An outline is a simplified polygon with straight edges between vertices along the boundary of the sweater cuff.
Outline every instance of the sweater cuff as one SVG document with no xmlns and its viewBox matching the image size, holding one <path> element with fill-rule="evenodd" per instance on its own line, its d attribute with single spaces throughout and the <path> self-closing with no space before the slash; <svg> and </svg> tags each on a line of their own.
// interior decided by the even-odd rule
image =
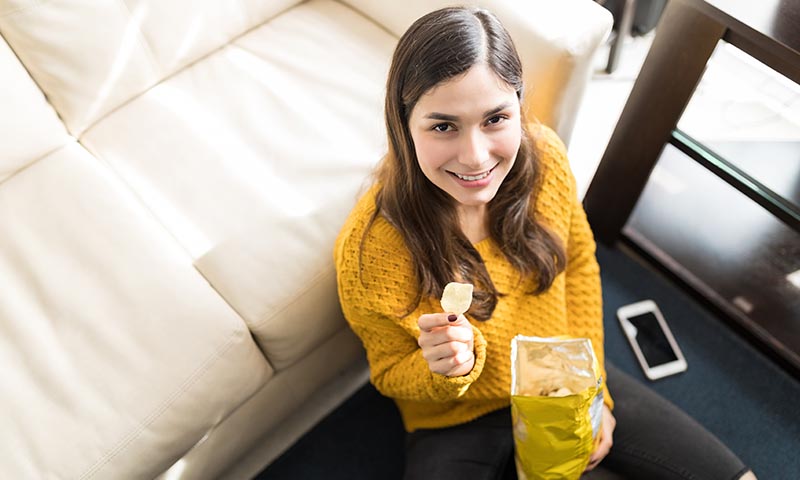
<svg viewBox="0 0 800 480">
<path fill-rule="evenodd" d="M 475 361 L 473 368 L 467 375 L 451 377 L 435 373 L 431 373 L 435 396 L 447 400 L 452 400 L 460 397 L 465 394 L 473 382 L 477 380 L 483 370 L 486 358 L 486 351 L 487 343 L 481 331 L 473 325 L 473 338 Z"/>
</svg>

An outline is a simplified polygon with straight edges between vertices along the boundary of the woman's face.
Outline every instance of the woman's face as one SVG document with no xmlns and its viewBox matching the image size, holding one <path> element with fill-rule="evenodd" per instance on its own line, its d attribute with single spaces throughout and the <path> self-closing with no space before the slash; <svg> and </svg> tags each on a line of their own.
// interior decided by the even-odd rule
<svg viewBox="0 0 800 480">
<path fill-rule="evenodd" d="M 409 126 L 420 168 L 429 180 L 456 200 L 463 211 L 478 207 L 479 212 L 494 197 L 514 163 L 521 142 L 520 104 L 514 89 L 493 73 L 487 65 L 477 64 L 464 74 L 441 83 L 424 94 L 414 106 L 409 119 Z"/>
</svg>

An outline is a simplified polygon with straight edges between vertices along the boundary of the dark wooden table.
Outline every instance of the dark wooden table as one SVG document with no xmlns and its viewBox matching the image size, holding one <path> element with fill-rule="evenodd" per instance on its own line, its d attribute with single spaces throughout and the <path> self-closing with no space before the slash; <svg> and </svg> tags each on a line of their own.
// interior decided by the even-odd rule
<svg viewBox="0 0 800 480">
<path fill-rule="evenodd" d="M 670 0 L 662 16 L 652 45 L 584 200 L 584 206 L 597 239 L 609 246 L 620 241 L 645 257 L 674 279 L 682 283 L 700 299 L 732 320 L 731 324 L 743 332 L 792 373 L 800 378 L 800 347 L 790 347 L 774 332 L 769 332 L 750 317 L 720 298 L 719 293 L 690 272 L 691 267 L 704 268 L 708 265 L 683 265 L 663 253 L 631 225 L 631 215 L 665 146 L 671 145 L 756 203 L 789 228 L 787 232 L 800 232 L 800 206 L 794 193 L 771 189 L 761 181 L 753 168 L 724 158 L 725 148 L 706 145 L 678 129 L 677 125 L 702 77 L 709 59 L 721 40 L 729 43 L 796 83 L 800 84 L 800 0 Z M 800 318 L 788 318 L 786 324 L 794 339 L 800 326 Z M 665 215 L 659 222 L 676 221 L 675 215 Z M 657 226 L 668 230 L 668 224 Z"/>
<path fill-rule="evenodd" d="M 617 239 L 647 181 L 664 145 L 674 140 L 674 130 L 703 73 L 707 61 L 720 39 L 727 41 L 795 82 L 800 84 L 800 0 L 765 0 L 761 1 L 731 0 L 670 0 L 656 30 L 654 41 L 584 200 L 589 219 L 599 240 L 610 243 Z M 784 221 L 791 222 L 796 230 L 800 225 L 800 212 L 794 212 L 786 205 L 773 209 L 774 199 L 766 207 Z M 745 172 L 729 171 L 721 174 L 729 181 Z M 739 182 L 740 191 L 749 195 L 753 194 Z"/>
</svg>

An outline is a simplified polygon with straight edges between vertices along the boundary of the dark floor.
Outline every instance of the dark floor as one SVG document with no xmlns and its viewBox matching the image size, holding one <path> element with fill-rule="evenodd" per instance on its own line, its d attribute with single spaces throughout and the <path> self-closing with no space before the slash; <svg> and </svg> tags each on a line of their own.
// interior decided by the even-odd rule
<svg viewBox="0 0 800 480">
<path fill-rule="evenodd" d="M 800 479 L 800 417 L 796 406 L 800 397 L 800 383 L 777 367 L 689 297 L 652 271 L 643 267 L 624 254 L 601 246 L 597 253 L 602 268 L 607 358 L 620 368 L 644 382 L 685 410 L 723 441 L 753 469 L 760 479 Z M 352 479 L 398 479 L 402 468 L 402 449 L 404 435 L 398 414 L 392 402 L 382 397 L 369 385 L 365 385 L 257 477 L 261 480 Z M 654 382 L 645 379 L 627 342 L 620 331 L 615 314 L 617 307 L 643 299 L 653 299 L 659 305 L 686 357 L 689 366 L 686 372 Z"/>
</svg>

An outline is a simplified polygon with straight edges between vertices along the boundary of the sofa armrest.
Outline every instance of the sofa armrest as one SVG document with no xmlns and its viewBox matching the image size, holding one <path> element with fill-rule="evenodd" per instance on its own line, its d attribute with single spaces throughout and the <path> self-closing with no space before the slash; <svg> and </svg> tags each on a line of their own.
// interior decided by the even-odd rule
<svg viewBox="0 0 800 480">
<path fill-rule="evenodd" d="M 518 0 L 472 0 L 464 3 L 481 5 L 497 15 L 509 31 L 520 55 L 525 73 L 526 90 L 525 107 L 527 112 L 555 130 L 565 142 L 569 141 L 581 100 L 590 76 L 594 53 L 607 37 L 613 24 L 613 18 L 607 10 L 591 0 L 529 0 L 522 2 Z M 410 0 L 399 2 L 376 2 L 369 0 L 341 0 L 399 37 L 419 17 L 430 11 L 454 3 L 450 1 Z"/>
</svg>

